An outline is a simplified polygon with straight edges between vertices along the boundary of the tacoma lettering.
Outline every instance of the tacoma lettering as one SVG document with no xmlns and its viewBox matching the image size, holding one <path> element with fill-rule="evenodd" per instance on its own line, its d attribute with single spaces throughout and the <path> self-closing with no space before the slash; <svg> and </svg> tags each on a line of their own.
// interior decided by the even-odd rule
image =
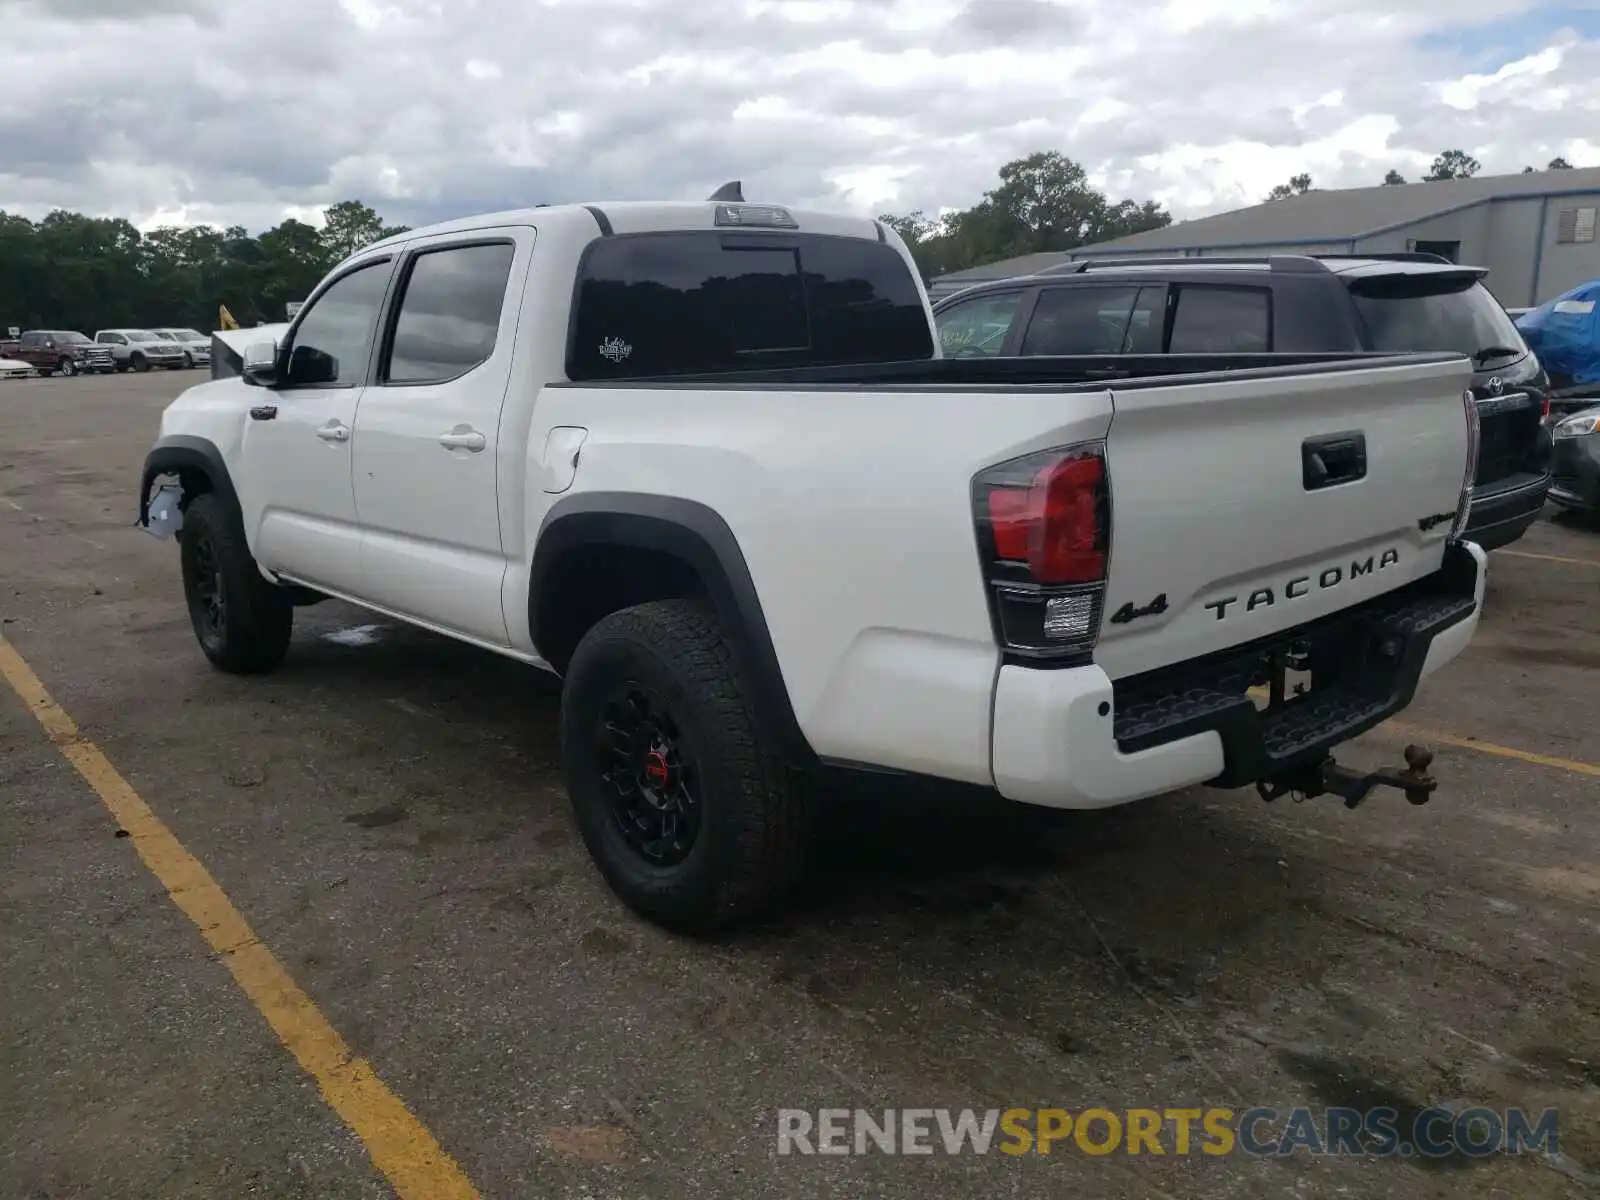
<svg viewBox="0 0 1600 1200">
<path fill-rule="evenodd" d="M 1398 551 L 1390 548 L 1377 555 L 1370 555 L 1364 559 L 1351 561 L 1347 573 L 1343 565 L 1325 568 L 1316 577 L 1317 590 L 1328 590 L 1339 586 L 1348 579 L 1355 580 L 1399 564 L 1400 558 Z M 1278 596 L 1277 590 L 1271 586 L 1254 589 L 1245 601 L 1245 612 L 1276 605 Z M 1311 593 L 1312 576 L 1302 575 L 1290 579 L 1282 586 L 1282 596 L 1286 599 L 1298 599 Z M 1207 602 L 1202 607 L 1213 612 L 1218 620 L 1226 619 L 1229 608 L 1240 601 L 1240 596 L 1234 595 Z"/>
</svg>

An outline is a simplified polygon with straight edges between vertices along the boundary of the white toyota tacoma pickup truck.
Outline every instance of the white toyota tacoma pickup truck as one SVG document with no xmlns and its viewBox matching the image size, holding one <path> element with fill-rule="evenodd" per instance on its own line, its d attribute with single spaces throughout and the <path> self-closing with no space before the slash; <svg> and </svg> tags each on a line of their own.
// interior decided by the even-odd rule
<svg viewBox="0 0 1600 1200">
<path fill-rule="evenodd" d="M 203 653 L 226 672 L 269 671 L 289 651 L 294 608 L 333 596 L 561 675 L 565 775 L 578 826 L 605 879 L 632 908 L 670 927 L 703 928 L 771 906 L 801 871 L 819 777 L 852 766 L 970 782 L 1031 805 L 1094 809 L 1198 784 L 1342 796 L 1351 807 L 1378 783 L 1423 802 L 1433 787 L 1425 751 L 1407 752 L 1407 766 L 1360 776 L 1333 762 L 1328 751 L 1405 708 L 1422 678 L 1456 656 L 1473 636 L 1483 595 L 1485 554 L 1458 536 L 1470 504 L 1476 416 L 1467 358 L 1445 354 L 1180 356 L 995 360 L 941 358 L 925 292 L 905 245 L 879 221 L 716 199 L 700 202 L 552 206 L 466 219 L 405 233 L 361 250 L 323 279 L 278 341 L 247 348 L 240 375 L 192 386 L 167 407 L 140 479 L 140 525 L 177 540 L 188 609 Z"/>
</svg>

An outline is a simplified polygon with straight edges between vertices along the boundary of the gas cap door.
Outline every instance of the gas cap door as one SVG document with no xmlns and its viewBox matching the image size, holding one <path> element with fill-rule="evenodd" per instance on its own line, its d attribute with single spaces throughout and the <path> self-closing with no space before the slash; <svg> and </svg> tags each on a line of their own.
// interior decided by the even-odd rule
<svg viewBox="0 0 1600 1200">
<path fill-rule="evenodd" d="M 557 426 L 551 429 L 547 437 L 543 455 L 544 479 L 543 489 L 546 493 L 558 494 L 568 490 L 574 482 L 582 448 L 588 433 L 585 427 Z"/>
</svg>

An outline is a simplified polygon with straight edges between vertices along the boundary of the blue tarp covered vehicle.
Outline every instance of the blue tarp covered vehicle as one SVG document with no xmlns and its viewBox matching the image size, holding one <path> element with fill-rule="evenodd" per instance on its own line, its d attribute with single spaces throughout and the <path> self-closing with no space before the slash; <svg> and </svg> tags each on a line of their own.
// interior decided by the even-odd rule
<svg viewBox="0 0 1600 1200">
<path fill-rule="evenodd" d="M 1559 391 L 1600 389 L 1600 295 L 1600 279 L 1579 286 L 1514 319 L 1516 326 L 1550 377 L 1552 386 Z"/>
</svg>

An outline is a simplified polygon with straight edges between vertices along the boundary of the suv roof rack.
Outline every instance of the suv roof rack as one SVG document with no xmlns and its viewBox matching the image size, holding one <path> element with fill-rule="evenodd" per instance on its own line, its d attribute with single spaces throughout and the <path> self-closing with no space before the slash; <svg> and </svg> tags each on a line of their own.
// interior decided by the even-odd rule
<svg viewBox="0 0 1600 1200">
<path fill-rule="evenodd" d="M 1457 265 L 1441 255 L 1431 252 L 1408 251 L 1406 252 L 1367 252 L 1331 254 L 1321 254 L 1313 256 L 1319 259 L 1330 258 L 1357 259 L 1368 259 L 1378 261 L 1415 262 L 1449 265 Z"/>
<path fill-rule="evenodd" d="M 1159 267 L 1185 266 L 1200 269 L 1211 266 L 1252 265 L 1264 266 L 1273 271 L 1292 273 L 1319 273 L 1329 270 L 1319 256 L 1296 254 L 1268 254 L 1249 256 L 1165 256 L 1122 258 L 1088 259 L 1051 265 L 1032 273 L 1038 275 L 1080 274 L 1087 271 L 1106 268 Z"/>
</svg>

